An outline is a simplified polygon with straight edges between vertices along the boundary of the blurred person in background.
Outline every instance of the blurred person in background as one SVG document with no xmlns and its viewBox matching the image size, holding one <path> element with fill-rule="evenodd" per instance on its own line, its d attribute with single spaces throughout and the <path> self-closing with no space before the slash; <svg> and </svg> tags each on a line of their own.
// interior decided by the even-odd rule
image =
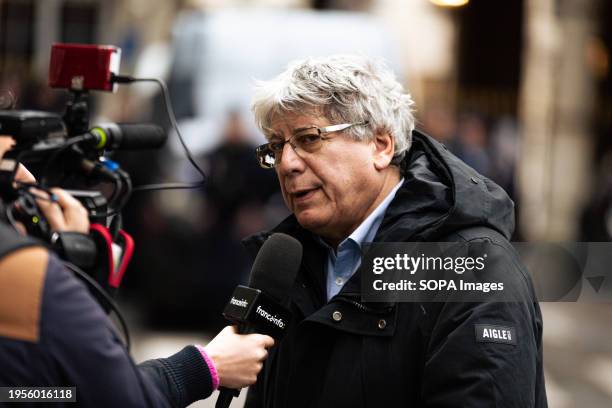
<svg viewBox="0 0 612 408">
<path fill-rule="evenodd" d="M 213 310 L 222 310 L 237 284 L 245 284 L 248 280 L 249 260 L 240 243 L 242 237 L 250 235 L 267 227 L 265 211 L 267 202 L 278 189 L 274 175 L 261 169 L 253 157 L 254 145 L 239 111 L 230 111 L 227 116 L 219 145 L 200 159 L 207 169 L 208 176 L 203 198 L 206 203 L 202 217 L 209 221 L 204 239 L 208 247 L 212 248 L 205 260 L 199 258 L 196 263 L 198 269 L 206 261 L 208 270 L 216 271 L 205 276 L 199 286 L 193 292 L 199 294 L 206 293 L 207 307 Z M 219 313 L 216 320 L 210 320 L 212 328 L 223 324 L 223 316 Z M 196 248 L 198 255 L 202 253 L 201 248 Z"/>
<path fill-rule="evenodd" d="M 0 359 L 2 366 L 0 373 L 0 387 L 76 387 L 76 401 L 82 407 L 182 407 L 207 397 L 219 386 L 238 388 L 253 384 L 267 354 L 266 349 L 274 344 L 273 338 L 258 334 L 238 335 L 234 327 L 227 327 L 206 346 L 190 345 L 170 357 L 149 360 L 137 365 L 129 355 L 109 318 L 87 289 L 43 243 L 19 233 L 7 223 L 0 221 Z M 54 232 L 89 233 L 89 223 L 87 211 L 77 200 L 61 189 L 51 189 L 52 197 L 39 189 L 33 191 L 37 196 L 37 204 Z M 36 180 L 21 164 L 15 176 L 15 181 L 32 183 Z M 0 159 L 13 143 L 13 139 L 0 135 Z"/>
<path fill-rule="evenodd" d="M 516 195 L 515 175 L 519 152 L 519 133 L 517 121 L 510 117 L 503 117 L 494 124 L 489 144 L 490 148 L 490 173 L 486 175 L 489 176 L 505 190 L 516 203 Z"/>
<path fill-rule="evenodd" d="M 263 171 L 253 159 L 253 152 L 254 146 L 238 110 L 229 113 L 223 132 L 220 145 L 206 155 L 204 160 L 207 164 L 209 180 L 206 186 L 206 195 L 211 204 L 216 224 L 213 229 L 216 234 L 228 231 L 232 234 L 232 240 L 254 233 L 262 228 L 261 222 L 262 216 L 258 215 L 260 225 L 252 230 L 241 228 L 237 231 L 233 228 L 227 228 L 228 223 L 237 227 L 237 223 L 240 219 L 240 213 L 250 206 L 261 207 L 278 189 L 272 174 Z"/>
<path fill-rule="evenodd" d="M 547 407 L 542 358 L 542 319 L 531 281 L 508 241 L 514 226 L 513 203 L 501 188 L 465 164 L 432 138 L 414 129 L 413 101 L 386 66 L 379 61 L 357 56 L 333 56 L 293 62 L 283 74 L 259 85 L 252 105 L 256 121 L 269 142 L 256 149 L 261 166 L 276 171 L 285 203 L 293 214 L 272 230 L 249 237 L 244 244 L 254 256 L 270 233 L 283 232 L 301 241 L 304 251 L 301 268 L 290 296 L 293 316 L 284 338 L 272 350 L 256 385 L 250 388 L 246 407 L 397 407 L 401 406 L 488 407 Z M 360 269 L 362 244 L 370 242 L 492 242 L 503 251 L 488 257 L 504 266 L 505 281 L 516 296 L 517 302 L 460 303 L 362 302 Z M 500 324 L 518 333 L 514 341 L 492 341 L 478 337 L 479 329 Z M 473 130 L 478 147 L 482 145 L 482 128 Z"/>
<path fill-rule="evenodd" d="M 488 140 L 487 135 L 487 127 L 483 118 L 476 114 L 472 113 L 465 113 L 460 116 L 458 123 L 457 141 L 454 152 L 460 159 L 480 173 L 489 175 L 491 169 L 490 158 L 487 149 Z"/>
</svg>

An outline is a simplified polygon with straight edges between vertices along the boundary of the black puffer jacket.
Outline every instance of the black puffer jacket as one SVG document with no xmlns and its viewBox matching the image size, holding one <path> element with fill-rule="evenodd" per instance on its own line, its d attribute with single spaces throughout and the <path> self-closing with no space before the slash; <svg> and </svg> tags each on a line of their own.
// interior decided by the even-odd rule
<svg viewBox="0 0 612 408">
<path fill-rule="evenodd" d="M 245 241 L 245 245 L 254 255 L 271 232 L 284 232 L 296 237 L 304 246 L 304 258 L 290 297 L 294 318 L 285 338 L 273 348 L 257 383 L 249 392 L 247 408 L 352 407 L 547 407 L 542 362 L 542 319 L 530 280 L 508 241 L 514 228 L 513 203 L 500 187 L 477 173 L 428 136 L 415 132 L 411 154 L 401 163 L 405 181 L 388 208 L 375 240 L 380 242 L 433 241 L 485 241 L 501 249 L 491 261 L 502 266 L 498 272 L 520 302 L 492 303 L 362 303 L 360 293 L 360 271 L 356 272 L 337 296 L 326 302 L 324 269 L 326 254 L 308 231 L 302 230 L 293 215 L 272 231 L 254 236 Z M 516 344 L 478 341 L 478 324 L 509 326 L 515 331 Z"/>
</svg>

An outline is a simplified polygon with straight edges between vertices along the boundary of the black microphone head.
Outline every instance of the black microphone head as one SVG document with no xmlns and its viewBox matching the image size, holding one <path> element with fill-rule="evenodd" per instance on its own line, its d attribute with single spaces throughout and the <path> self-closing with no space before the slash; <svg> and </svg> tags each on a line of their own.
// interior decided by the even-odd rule
<svg viewBox="0 0 612 408">
<path fill-rule="evenodd" d="M 164 145 L 168 136 L 162 127 L 151 124 L 125 124 L 107 123 L 95 127 L 88 132 L 89 141 L 97 149 L 120 150 L 134 150 L 158 148 Z"/>
<path fill-rule="evenodd" d="M 167 139 L 167 135 L 163 128 L 159 126 L 150 124 L 119 124 L 122 136 L 119 148 L 126 150 L 134 150 L 143 149 L 158 148 L 164 145 Z"/>
<path fill-rule="evenodd" d="M 302 255 L 302 245 L 294 238 L 288 235 L 281 233 L 275 233 L 268 238 L 263 245 L 257 255 L 252 268 L 249 283 L 249 287 L 261 290 L 278 302 L 283 304 L 294 282 L 301 263 Z"/>
</svg>

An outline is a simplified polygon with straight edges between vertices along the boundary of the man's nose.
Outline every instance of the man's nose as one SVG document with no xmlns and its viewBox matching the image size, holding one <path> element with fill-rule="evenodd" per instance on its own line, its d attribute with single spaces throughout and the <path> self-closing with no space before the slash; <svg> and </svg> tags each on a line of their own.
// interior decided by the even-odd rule
<svg viewBox="0 0 612 408">
<path fill-rule="evenodd" d="M 302 172 L 305 168 L 305 164 L 304 160 L 300 157 L 291 143 L 288 142 L 284 144 L 280 161 L 277 165 L 277 170 L 285 175 L 298 172 Z"/>
</svg>

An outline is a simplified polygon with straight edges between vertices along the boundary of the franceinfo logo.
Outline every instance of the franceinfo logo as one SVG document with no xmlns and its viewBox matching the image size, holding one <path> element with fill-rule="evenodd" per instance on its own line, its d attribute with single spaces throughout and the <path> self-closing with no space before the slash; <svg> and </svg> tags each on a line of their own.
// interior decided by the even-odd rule
<svg viewBox="0 0 612 408">
<path fill-rule="evenodd" d="M 230 305 L 231 304 L 238 307 L 246 308 L 248 305 L 248 301 L 245 299 L 237 299 L 234 297 L 232 297 L 230 301 Z"/>
<path fill-rule="evenodd" d="M 285 324 L 282 319 L 274 315 L 274 316 L 269 313 L 263 309 L 262 308 L 262 307 L 258 305 L 256 309 L 256 313 L 258 314 L 281 329 L 284 329 L 285 325 Z"/>
</svg>

